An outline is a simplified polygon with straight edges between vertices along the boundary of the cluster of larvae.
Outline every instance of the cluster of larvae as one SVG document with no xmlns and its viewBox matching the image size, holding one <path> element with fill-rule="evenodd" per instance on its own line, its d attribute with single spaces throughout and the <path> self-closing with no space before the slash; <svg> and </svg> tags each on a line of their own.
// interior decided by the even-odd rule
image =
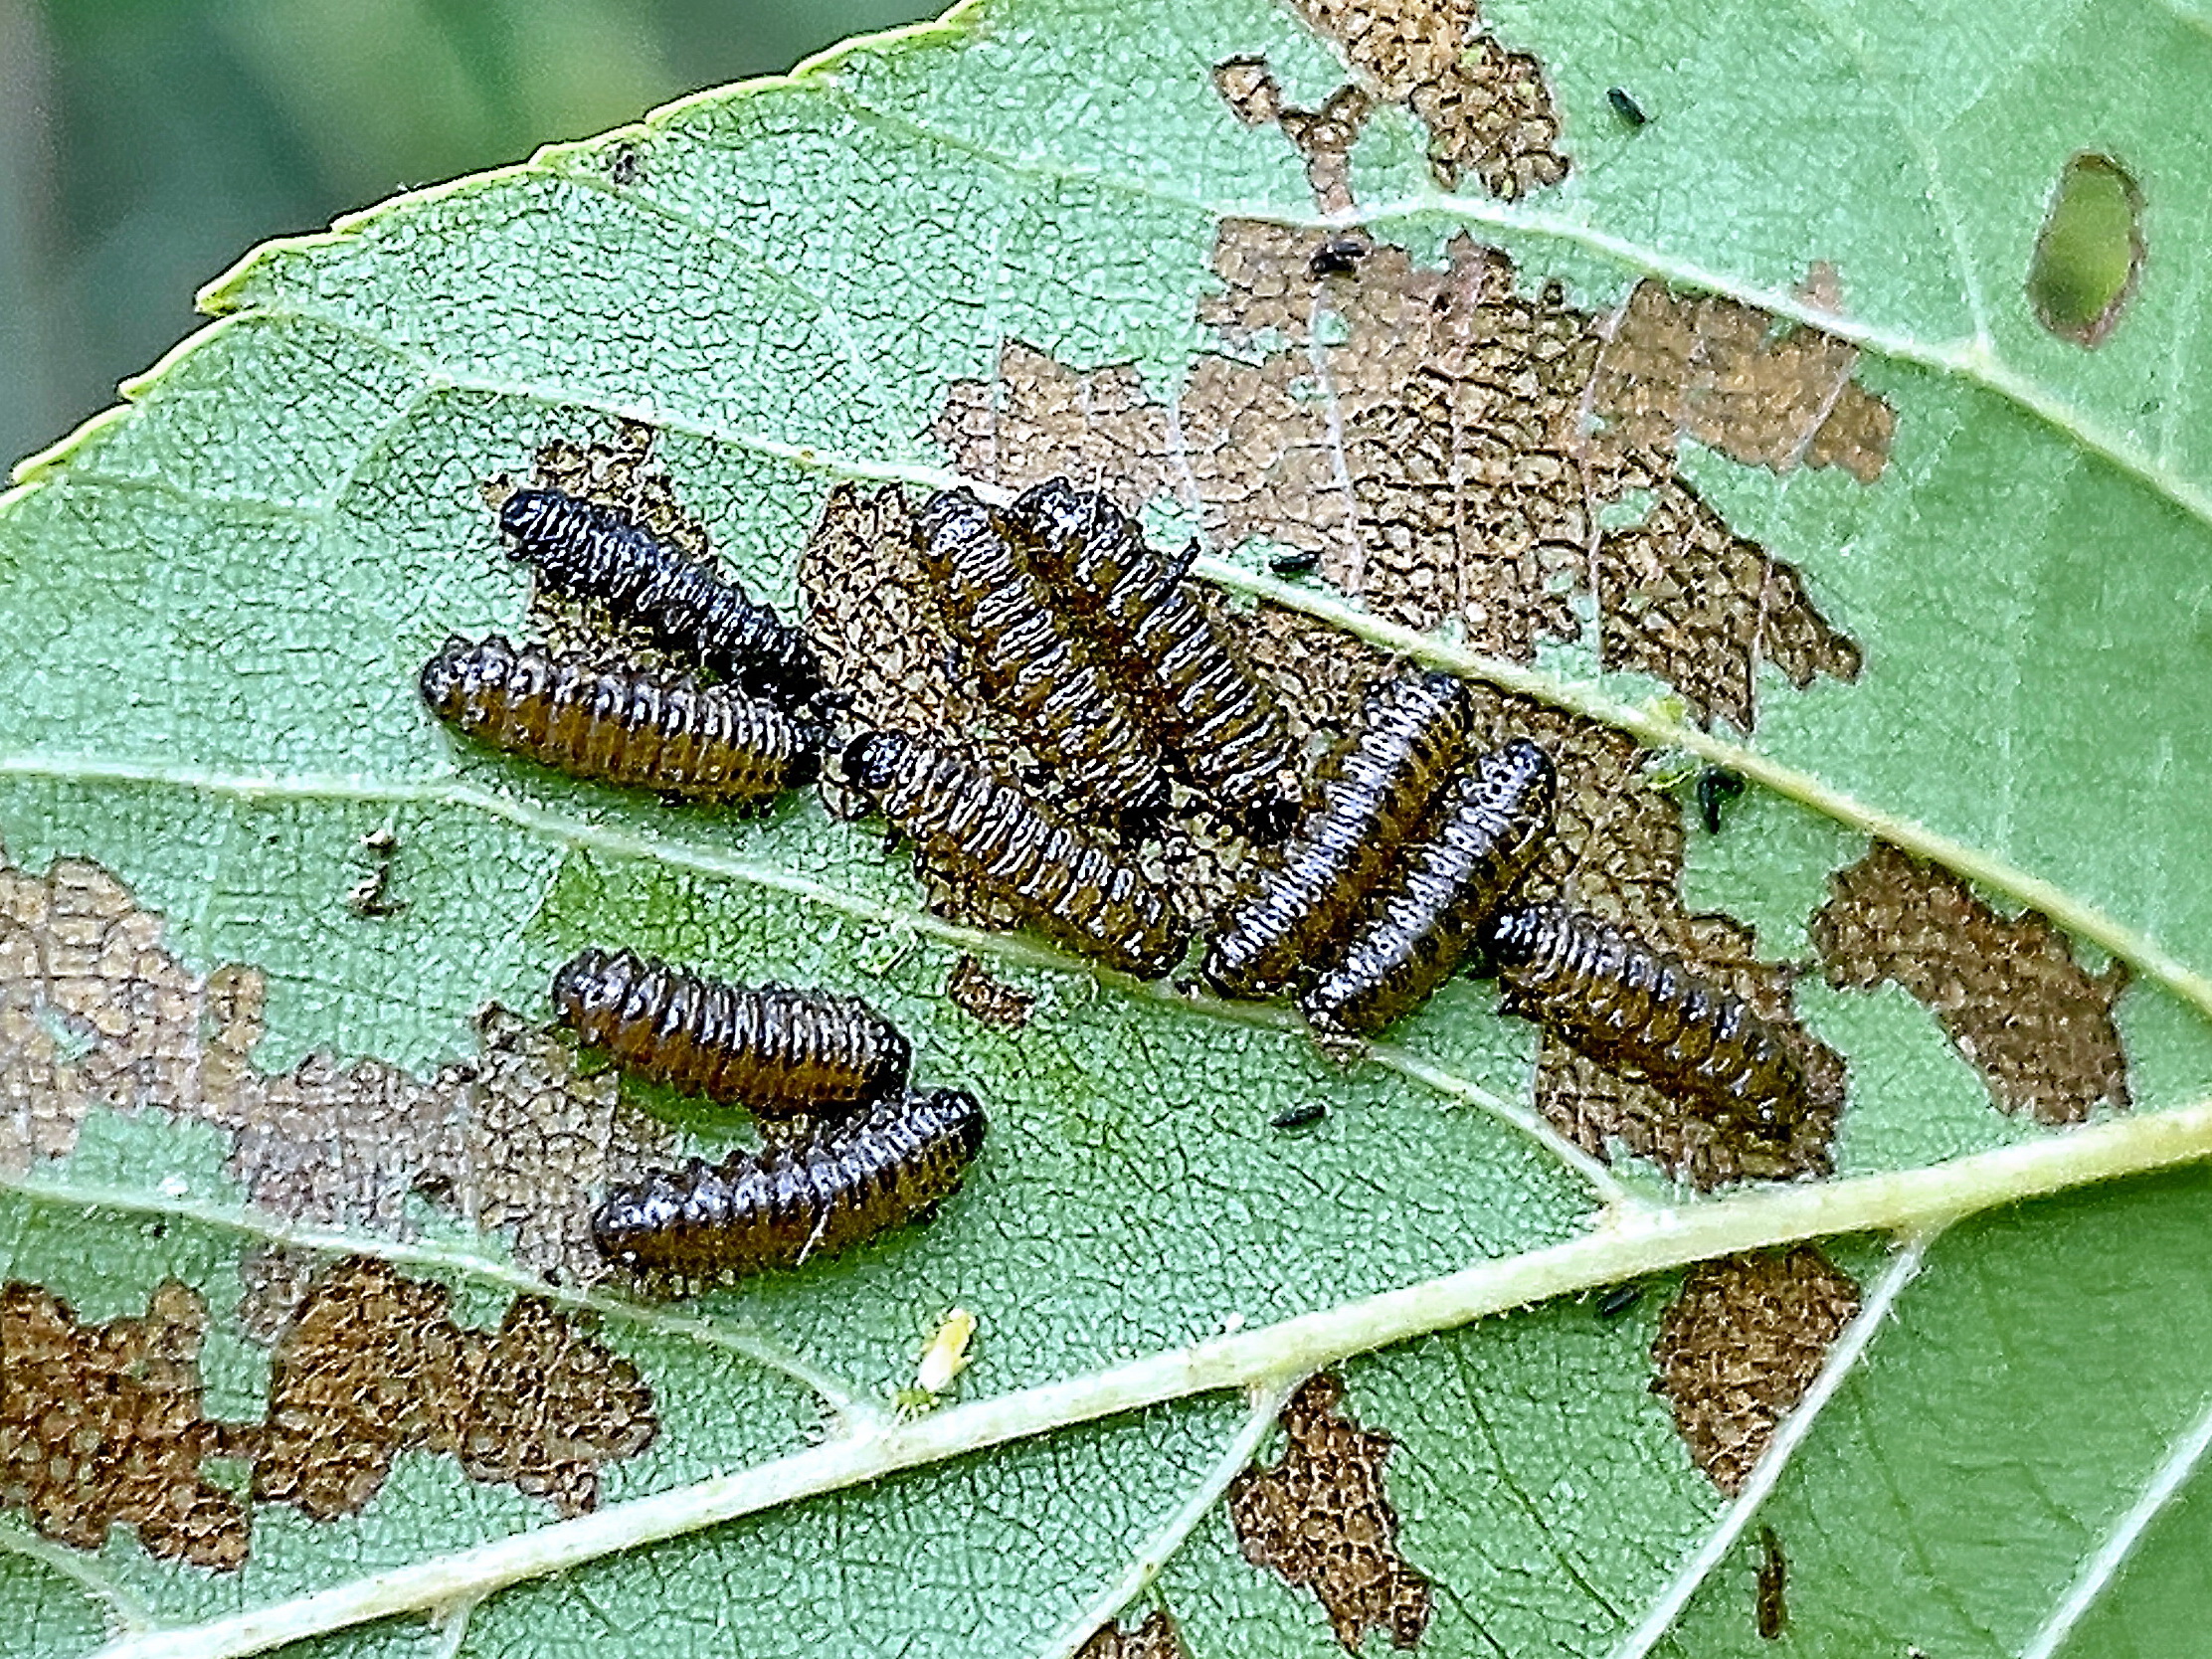
<svg viewBox="0 0 2212 1659">
<path fill-rule="evenodd" d="M 1160 979 L 1184 958 L 1193 932 L 1167 888 L 1145 876 L 1126 849 L 1161 827 L 1174 779 L 1206 810 L 1257 843 L 1278 840 L 1295 818 L 1295 742 L 1287 720 L 1185 579 L 1195 547 L 1174 560 L 1153 551 L 1138 523 L 1107 497 L 1053 478 L 998 509 L 963 488 L 935 494 L 915 513 L 915 546 L 945 629 L 985 701 L 1038 759 L 1058 801 L 983 771 L 927 737 L 893 730 L 862 733 L 842 751 L 841 778 L 914 846 L 923 866 L 1002 908 L 1070 950 L 1137 978 Z"/>
<path fill-rule="evenodd" d="M 735 1151 L 717 1165 L 698 1160 L 610 1192 L 592 1214 L 592 1234 L 603 1256 L 634 1270 L 704 1280 L 798 1266 L 817 1254 L 832 1255 L 927 1216 L 959 1188 L 984 1139 L 986 1118 L 974 1095 L 956 1088 L 910 1089 L 911 1043 L 865 1001 L 776 986 L 736 987 L 630 953 L 587 949 L 558 970 L 551 992 L 559 1019 L 587 1045 L 605 1050 L 625 1071 L 721 1104 L 744 1106 L 760 1125 L 767 1143 L 762 1152 Z"/>
<path fill-rule="evenodd" d="M 499 639 L 450 642 L 421 672 L 425 703 L 460 732 L 586 780 L 650 789 L 671 800 L 758 810 L 819 775 L 826 747 L 836 747 L 838 776 L 935 874 L 1078 954 L 1141 980 L 1166 977 L 1185 959 L 1197 929 L 1132 853 L 1166 822 L 1175 785 L 1258 850 L 1209 934 L 1199 973 L 1221 997 L 1288 995 L 1331 1046 L 1379 1032 L 1417 1009 L 1458 969 L 1497 975 L 1513 1011 L 1608 1068 L 1644 1078 L 1696 1109 L 1776 1138 L 1787 1135 L 1806 1104 L 1799 1064 L 1779 1033 L 1742 999 L 1617 926 L 1556 906 L 1516 901 L 1515 888 L 1551 830 L 1556 782 L 1550 757 L 1525 738 L 1475 753 L 1467 687 L 1448 673 L 1402 675 L 1372 690 L 1359 723 L 1304 778 L 1291 725 L 1187 579 L 1194 550 L 1167 558 L 1110 498 L 1055 477 L 997 507 L 964 488 L 936 493 L 914 515 L 915 546 L 943 626 L 985 702 L 1041 764 L 1024 783 L 993 775 L 932 736 L 893 730 L 831 731 L 847 697 L 829 685 L 810 640 L 715 569 L 617 508 L 544 487 L 515 490 L 500 507 L 500 533 L 548 593 L 597 603 L 692 668 L 610 667 Z M 560 971 L 553 994 L 562 1020 L 631 1071 L 755 1113 L 768 1149 L 658 1174 L 608 1195 L 593 1217 L 601 1251 L 629 1267 L 698 1276 L 794 1266 L 928 1214 L 957 1188 L 983 1137 L 983 1112 L 965 1091 L 907 1089 L 908 1043 L 865 1003 L 809 992 L 721 985 L 627 953 L 585 952 Z"/>
<path fill-rule="evenodd" d="M 1607 922 L 1555 905 L 1514 902 L 1512 892 L 1551 830 L 1557 781 L 1548 755 L 1523 738 L 1488 753 L 1470 754 L 1467 689 L 1455 676 L 1433 673 L 1391 681 L 1371 692 L 1360 723 L 1316 768 L 1304 817 L 1287 842 L 1258 859 L 1212 932 L 1200 972 L 1208 985 L 1226 998 L 1263 998 L 1289 989 L 1315 1030 L 1332 1039 L 1377 1032 L 1413 1011 L 1462 965 L 1501 978 L 1507 1011 L 1529 1017 L 1601 1066 L 1645 1079 L 1702 1111 L 1766 1138 L 1786 1138 L 1808 1106 L 1799 1062 L 1777 1031 L 1741 997 L 1706 980 L 1680 959 Z"/>
<path fill-rule="evenodd" d="M 829 698 L 818 657 L 804 635 L 714 569 L 615 508 L 550 489 L 521 489 L 509 496 L 500 509 L 500 529 L 513 556 L 532 565 L 543 592 L 600 603 L 617 622 L 641 626 L 665 651 L 696 668 L 667 672 L 627 665 L 601 666 L 587 656 L 492 638 L 451 641 L 424 666 L 419 680 L 424 701 L 442 720 L 478 741 L 588 781 L 651 789 L 667 800 L 763 812 L 785 790 L 811 783 L 819 774 Z"/>
</svg>

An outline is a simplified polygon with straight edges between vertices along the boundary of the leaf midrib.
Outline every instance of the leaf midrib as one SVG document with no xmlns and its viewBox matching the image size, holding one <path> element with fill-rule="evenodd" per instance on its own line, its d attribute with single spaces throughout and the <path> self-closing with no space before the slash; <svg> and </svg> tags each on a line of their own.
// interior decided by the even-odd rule
<svg viewBox="0 0 2212 1659">
<path fill-rule="evenodd" d="M 1918 1170 L 1755 1191 L 1677 1208 L 1638 1205 L 1613 1209 L 1593 1231 L 1570 1241 L 1336 1307 L 1156 1355 L 1110 1370 L 956 1405 L 911 1423 L 874 1426 L 797 1454 L 238 1615 L 112 1644 L 99 1659 L 229 1659 L 387 1616 L 474 1600 L 499 1588 L 785 1504 L 1148 1406 L 1231 1389 L 1276 1386 L 1363 1354 L 1530 1304 L 1707 1259 L 1845 1233 L 1929 1231 L 1985 1208 L 2212 1157 L 2212 1099 L 2170 1111 L 2117 1119 Z M 0 1186 L 37 1196 L 38 1185 L 7 1177 Z"/>
</svg>

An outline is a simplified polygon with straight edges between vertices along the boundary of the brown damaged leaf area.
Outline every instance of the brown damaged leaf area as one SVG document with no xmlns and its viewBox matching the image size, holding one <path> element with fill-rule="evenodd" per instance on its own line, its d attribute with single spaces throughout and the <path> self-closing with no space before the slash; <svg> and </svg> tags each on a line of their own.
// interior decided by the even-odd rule
<svg viewBox="0 0 2212 1659">
<path fill-rule="evenodd" d="M 256 969 L 231 964 L 197 976 L 163 946 L 163 918 L 140 909 L 120 882 L 91 862 L 59 859 L 43 878 L 0 864 L 0 1170 L 18 1174 L 73 1150 L 84 1117 L 101 1107 L 128 1112 L 150 1107 L 216 1125 L 231 1137 L 227 1168 L 264 1211 L 307 1221 L 403 1235 L 410 1196 L 425 1198 L 480 1229 L 508 1233 L 524 1266 L 586 1282 L 605 1271 L 588 1233 L 588 1194 L 666 1156 L 674 1141 L 668 1129 L 618 1100 L 614 1075 L 579 1076 L 567 1047 L 494 1009 L 480 1018 L 480 1054 L 451 1063 L 427 1083 L 373 1059 L 342 1066 L 313 1055 L 288 1074 L 262 1074 L 249 1058 L 264 1032 L 265 980 Z"/>
<path fill-rule="evenodd" d="M 1126 1629 L 1111 1622 L 1095 1632 L 1077 1653 L 1077 1659 L 1186 1659 L 1187 1650 L 1182 1641 L 1177 1623 L 1167 1608 L 1154 1608 L 1135 1629 Z"/>
<path fill-rule="evenodd" d="M 507 1485 L 548 1500 L 564 1515 L 583 1514 L 598 1503 L 600 1465 L 642 1453 L 658 1432 L 650 1393 L 634 1365 L 584 1334 L 574 1322 L 537 1297 L 516 1299 L 494 1332 L 469 1331 L 453 1323 L 446 1287 L 404 1278 L 387 1264 L 355 1257 L 320 1277 L 275 1350 L 269 1418 L 253 1480 L 256 1498 L 293 1504 L 316 1520 L 360 1512 L 379 1490 L 400 1450 L 426 1450 L 454 1456 L 473 1481 Z"/>
<path fill-rule="evenodd" d="M 1406 108 L 1427 129 L 1429 165 L 1439 185 L 1455 190 L 1472 178 L 1491 196 L 1511 200 L 1560 183 L 1567 174 L 1569 162 L 1560 150 L 1561 116 L 1535 57 L 1507 49 L 1489 33 L 1473 0 L 1292 0 L 1293 10 L 1344 53 L 1356 82 L 1328 101 L 1334 105 L 1349 92 L 1360 95 L 1364 117 L 1368 100 Z M 1241 117 L 1252 121 L 1248 106 L 1222 88 Z"/>
<path fill-rule="evenodd" d="M 210 1457 L 240 1455 L 253 1430 L 208 1420 L 203 1414 L 199 1354 L 207 1328 L 207 1307 L 195 1291 L 172 1280 L 154 1290 L 143 1318 L 121 1317 L 96 1325 L 82 1325 L 70 1306 L 41 1287 L 12 1281 L 0 1287 L 0 1509 L 24 1508 L 39 1534 L 82 1551 L 98 1551 L 116 1522 L 133 1526 L 148 1554 L 211 1568 L 236 1568 L 248 1555 L 250 1520 L 243 1500 L 203 1477 L 202 1464 Z"/>
<path fill-rule="evenodd" d="M 1019 1030 L 1028 1022 L 1036 998 L 997 979 L 976 956 L 964 954 L 957 959 L 947 978 L 946 993 L 949 1000 L 983 1024 L 1004 1031 Z"/>
<path fill-rule="evenodd" d="M 213 1421 L 203 1414 L 199 1357 L 209 1318 L 200 1294 L 173 1280 L 154 1289 L 145 1316 L 83 1325 L 69 1305 L 41 1287 L 13 1281 L 0 1288 L 0 1509 L 24 1508 L 40 1534 L 83 1551 L 98 1551 L 114 1523 L 132 1525 L 149 1555 L 218 1569 L 238 1568 L 249 1557 L 251 1512 L 242 1499 L 204 1475 L 210 1457 L 251 1462 L 254 1497 L 291 1502 L 318 1520 L 360 1511 L 380 1487 L 398 1450 L 423 1449 L 455 1455 L 472 1480 L 516 1486 L 572 1516 L 597 1504 L 599 1465 L 642 1452 L 658 1431 L 650 1394 L 634 1368 L 538 1298 L 514 1301 L 495 1333 L 466 1332 L 450 1321 L 445 1287 L 405 1279 L 386 1264 L 355 1259 L 323 1274 L 276 1348 L 268 1415 L 262 1424 Z"/>
<path fill-rule="evenodd" d="M 1413 1649 L 1426 1629 L 1431 1609 L 1430 1581 L 1400 1557 L 1396 1543 L 1397 1519 L 1384 1489 L 1383 1466 L 1394 1443 L 1387 1433 L 1365 1429 L 1341 1413 L 1342 1381 L 1325 1372 L 1308 1381 L 1287 1403 L 1280 1420 L 1289 1443 L 1275 1467 L 1247 1470 L 1230 1485 L 1227 1498 L 1230 1519 L 1244 1559 L 1315 1594 L 1345 1650 L 1358 1653 L 1369 1630 L 1386 1631 L 1397 1649 Z"/>
<path fill-rule="evenodd" d="M 2119 959 L 2094 976 L 2076 961 L 2071 942 L 2039 911 L 2008 919 L 1991 908 L 1959 876 L 1879 841 L 1858 862 L 1830 876 L 1830 900 L 1811 918 L 1810 935 L 1832 986 L 1867 991 L 1892 981 L 1932 1012 L 1956 1050 L 1980 1073 L 1997 1107 L 2050 1126 L 2079 1123 L 2101 1106 L 2123 1112 L 2131 1103 L 2125 1056 L 2114 1017 L 2114 1007 L 2130 976 Z"/>
<path fill-rule="evenodd" d="M 1756 666 L 1770 662 L 1796 685 L 1857 676 L 1860 648 L 1818 612 L 1796 571 L 1733 530 L 1676 469 L 1676 445 L 1690 418 L 1734 431 L 1742 453 L 1827 458 L 1826 423 L 1880 404 L 1849 384 L 1850 348 L 1804 329 L 1805 345 L 1730 357 L 1695 330 L 1663 351 L 1646 324 L 1626 329 L 1569 305 L 1556 282 L 1526 292 L 1511 259 L 1460 235 L 1439 269 L 1415 264 L 1404 250 L 1379 243 L 1354 260 L 1315 259 L 1335 239 L 1313 231 L 1234 220 L 1223 223 L 1212 263 L 1225 287 L 1199 305 L 1225 350 L 1199 357 L 1174 405 L 1153 403 L 1129 365 L 1075 370 L 1016 340 L 1005 343 L 995 380 L 955 382 L 933 431 L 962 472 L 1014 489 L 1055 474 L 1112 480 L 1127 502 L 1171 495 L 1199 516 L 1211 545 L 1230 549 L 1255 536 L 1318 556 L 1326 580 L 1386 619 L 1426 630 L 1453 620 L 1479 651 L 1530 662 L 1542 644 L 1581 641 L 1590 618 L 1604 666 L 1646 672 L 1671 683 L 1700 718 L 1753 728 Z M 1817 386 L 1775 388 L 1770 358 L 1817 377 Z M 1638 319 L 1660 314 L 1640 288 L 1628 309 Z M 1808 399 L 1827 411 L 1808 437 Z"/>
<path fill-rule="evenodd" d="M 1310 190 L 1325 212 L 1345 212 L 1354 206 L 1349 154 L 1373 107 L 1373 100 L 1358 86 L 1339 87 L 1317 111 L 1286 105 L 1279 86 L 1264 58 L 1234 58 L 1216 66 L 1212 76 L 1216 92 L 1240 121 L 1255 127 L 1275 123 L 1304 160 Z"/>
<path fill-rule="evenodd" d="M 1670 1401 L 1676 1427 L 1696 1463 L 1723 1493 L 1736 1495 L 1763 1453 L 1775 1429 L 1811 1386 L 1834 1343 L 1858 1312 L 1861 1296 L 1856 1282 L 1810 1244 L 1781 1253 L 1733 1256 L 1694 1267 L 1664 1315 L 1652 1350 L 1657 1372 L 1651 1387 Z"/>
<path fill-rule="evenodd" d="M 1873 484 L 1885 468 L 1894 435 L 1895 411 L 1853 380 L 1858 351 L 1849 342 L 1814 328 L 1779 325 L 1769 313 L 1726 297 L 1677 295 L 1655 279 L 1639 282 L 1613 326 L 1591 382 L 1591 409 L 1623 447 L 1663 451 L 1687 436 L 1740 461 L 1784 473 L 1799 465 L 1844 467 L 1862 483 Z"/>
</svg>

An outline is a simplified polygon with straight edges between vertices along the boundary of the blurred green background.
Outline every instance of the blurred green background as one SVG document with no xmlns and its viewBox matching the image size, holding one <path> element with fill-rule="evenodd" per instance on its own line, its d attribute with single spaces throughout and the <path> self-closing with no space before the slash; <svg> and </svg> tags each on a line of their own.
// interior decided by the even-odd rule
<svg viewBox="0 0 2212 1659">
<path fill-rule="evenodd" d="M 783 69 L 835 40 L 936 14 L 944 0 L 0 0 L 0 470 L 113 401 L 116 380 L 142 369 L 196 325 L 191 292 L 261 239 L 307 230 L 401 188 L 519 159 L 541 142 L 591 134 L 691 90 Z"/>
</svg>

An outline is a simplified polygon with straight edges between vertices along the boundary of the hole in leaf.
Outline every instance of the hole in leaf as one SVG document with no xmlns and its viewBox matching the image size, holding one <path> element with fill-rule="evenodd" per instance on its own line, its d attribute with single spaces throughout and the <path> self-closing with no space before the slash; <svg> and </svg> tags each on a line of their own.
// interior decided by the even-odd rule
<svg viewBox="0 0 2212 1659">
<path fill-rule="evenodd" d="M 2112 332 L 2136 287 L 2145 251 L 2141 227 L 2142 197 L 2133 179 L 2118 162 L 2102 154 L 2083 152 L 2072 157 L 2063 170 L 2035 250 L 2027 284 L 2028 297 L 2039 321 L 2048 331 L 2092 349 Z"/>
</svg>

